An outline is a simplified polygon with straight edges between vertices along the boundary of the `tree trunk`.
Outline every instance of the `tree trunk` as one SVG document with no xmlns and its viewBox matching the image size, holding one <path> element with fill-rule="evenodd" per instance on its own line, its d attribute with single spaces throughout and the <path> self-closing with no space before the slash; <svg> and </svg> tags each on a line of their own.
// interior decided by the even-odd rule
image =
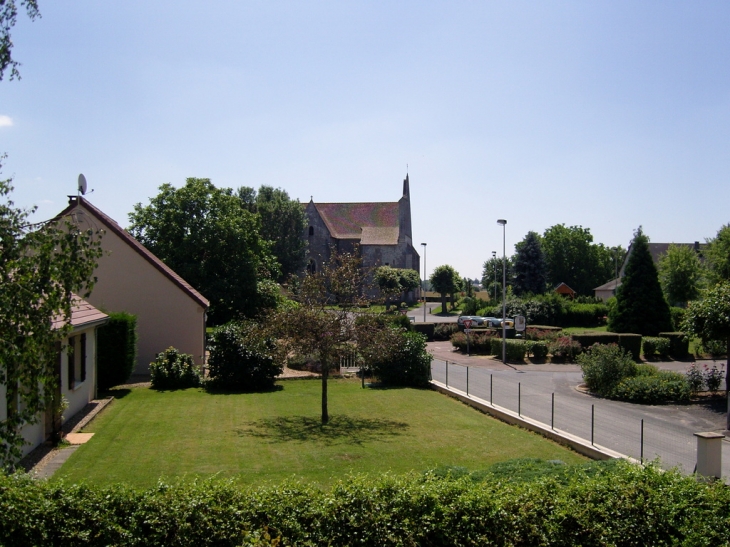
<svg viewBox="0 0 730 547">
<path fill-rule="evenodd" d="M 447 294 L 445 293 L 441 293 L 442 308 L 442 314 L 446 314 L 447 312 Z"/>
<path fill-rule="evenodd" d="M 329 366 L 325 366 L 323 363 L 322 372 L 322 398 L 321 403 L 322 407 L 321 414 L 321 420 L 322 424 L 327 424 L 329 420 L 328 408 L 327 382 L 329 370 Z"/>
<path fill-rule="evenodd" d="M 730 337 L 728 337 L 726 349 L 727 359 L 725 370 L 726 378 L 726 389 L 727 407 L 726 426 L 726 430 L 730 430 Z"/>
</svg>

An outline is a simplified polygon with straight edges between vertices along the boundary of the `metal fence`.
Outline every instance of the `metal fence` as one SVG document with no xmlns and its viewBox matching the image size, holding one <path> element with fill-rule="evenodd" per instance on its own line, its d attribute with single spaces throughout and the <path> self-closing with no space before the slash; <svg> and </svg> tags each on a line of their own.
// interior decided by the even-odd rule
<svg viewBox="0 0 730 547">
<path fill-rule="evenodd" d="M 607 448 L 642 461 L 659 458 L 661 466 L 666 468 L 679 467 L 686 473 L 693 473 L 696 463 L 696 439 L 691 432 L 651 418 L 642 418 L 617 405 L 580 397 L 562 396 L 548 390 L 538 378 L 512 374 L 502 374 L 479 367 L 470 367 L 441 360 L 435 358 L 432 363 L 432 379 L 488 403 L 511 411 L 542 423 L 556 430 L 568 433 L 588 441 L 597 446 Z M 723 469 L 727 475 L 726 464 Z"/>
</svg>

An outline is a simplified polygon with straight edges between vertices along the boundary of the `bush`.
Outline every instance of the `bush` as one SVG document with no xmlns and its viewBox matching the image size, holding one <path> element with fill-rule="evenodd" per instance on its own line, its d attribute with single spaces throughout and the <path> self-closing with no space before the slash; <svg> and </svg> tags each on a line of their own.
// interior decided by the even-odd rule
<svg viewBox="0 0 730 547">
<path fill-rule="evenodd" d="M 692 363 L 685 375 L 686 380 L 692 393 L 696 393 L 702 391 L 704 384 L 704 377 L 701 370 L 696 363 Z"/>
<path fill-rule="evenodd" d="M 690 385 L 682 374 L 669 371 L 659 371 L 652 375 L 641 375 L 625 378 L 616 385 L 612 393 L 613 398 L 641 404 L 656 404 L 672 401 L 679 402 L 688 401 L 690 394 Z"/>
<path fill-rule="evenodd" d="M 703 341 L 697 346 L 696 353 L 699 355 L 709 355 L 714 358 L 721 357 L 725 355 L 727 350 L 727 342 L 719 340 L 711 340 L 707 341 Z"/>
<path fill-rule="evenodd" d="M 523 361 L 525 357 L 527 350 L 526 342 L 522 340 L 512 340 L 508 339 L 506 342 L 506 356 L 508 360 L 513 361 Z"/>
<path fill-rule="evenodd" d="M 615 344 L 595 344 L 585 353 L 581 354 L 577 358 L 582 370 L 584 380 L 589 390 L 605 397 L 611 397 L 614 393 L 616 386 L 626 378 L 637 376 L 637 367 L 631 357 L 621 348 Z"/>
<path fill-rule="evenodd" d="M 544 341 L 531 341 L 529 348 L 529 352 L 533 358 L 538 359 L 545 359 L 549 352 L 548 343 Z"/>
<path fill-rule="evenodd" d="M 433 340 L 450 340 L 452 335 L 457 332 L 459 332 L 459 328 L 457 323 L 438 323 L 435 327 L 433 333 Z"/>
<path fill-rule="evenodd" d="M 461 352 L 466 353 L 468 348 L 471 353 L 476 354 L 488 355 L 491 354 L 491 344 L 492 340 L 496 336 L 491 332 L 472 332 L 469 336 L 469 344 L 467 347 L 467 337 L 466 333 L 458 331 L 451 336 L 451 344 Z"/>
<path fill-rule="evenodd" d="M 101 391 L 117 385 L 126 383 L 135 368 L 137 356 L 137 343 L 136 316 L 125 312 L 108 313 L 109 319 L 107 323 L 98 329 L 97 346 L 97 386 Z"/>
<path fill-rule="evenodd" d="M 680 329 L 681 325 L 684 320 L 686 313 L 686 309 L 678 307 L 670 307 L 671 321 L 674 329 Z M 660 335 L 663 333 L 659 333 Z"/>
<path fill-rule="evenodd" d="M 214 329 L 209 338 L 208 346 L 210 354 L 208 362 L 208 379 L 205 386 L 220 389 L 242 391 L 259 391 L 273 388 L 277 376 L 282 373 L 284 357 L 279 351 L 273 339 L 260 332 L 256 324 L 249 322 L 231 322 Z"/>
<path fill-rule="evenodd" d="M 553 358 L 554 359 L 561 360 L 574 361 L 577 356 L 583 351 L 580 343 L 567 336 L 562 336 L 548 343 L 548 349 Z"/>
<path fill-rule="evenodd" d="M 430 380 L 432 355 L 426 349 L 426 337 L 416 332 L 399 332 L 403 342 L 393 351 L 372 363 L 372 372 L 384 385 L 422 387 L 428 386 Z"/>
<path fill-rule="evenodd" d="M 669 355 L 675 358 L 682 358 L 687 356 L 689 352 L 689 341 L 685 333 L 681 332 L 660 332 L 659 336 L 668 339 L 670 344 L 669 349 Z"/>
<path fill-rule="evenodd" d="M 714 363 L 711 368 L 708 369 L 706 365 L 704 367 L 705 369 L 704 382 L 708 390 L 714 393 L 718 390 L 720 386 L 724 376 L 724 366 L 722 364 L 719 370 Z"/>
<path fill-rule="evenodd" d="M 608 306 L 602 303 L 581 303 L 567 302 L 564 315 L 561 319 L 563 326 L 588 327 L 597 327 L 604 323 L 604 319 L 608 313 Z"/>
<path fill-rule="evenodd" d="M 619 343 L 618 345 L 628 353 L 630 353 L 635 362 L 640 361 L 640 357 L 642 340 L 642 336 L 639 334 L 621 333 L 619 336 Z"/>
<path fill-rule="evenodd" d="M 426 336 L 428 341 L 432 341 L 437 338 L 435 338 L 435 323 L 413 323 L 412 326 L 412 330 Z M 448 337 L 443 339 L 448 341 Z"/>
<path fill-rule="evenodd" d="M 643 337 L 642 342 L 642 347 L 644 355 L 647 359 L 658 354 L 663 357 L 669 355 L 670 343 L 669 338 L 659 337 Z"/>
<path fill-rule="evenodd" d="M 199 369 L 195 364 L 191 355 L 180 353 L 176 348 L 170 347 L 159 353 L 154 361 L 150 365 L 151 384 L 152 388 L 161 390 L 182 389 L 192 387 L 197 387 L 200 383 L 200 374 Z"/>
</svg>

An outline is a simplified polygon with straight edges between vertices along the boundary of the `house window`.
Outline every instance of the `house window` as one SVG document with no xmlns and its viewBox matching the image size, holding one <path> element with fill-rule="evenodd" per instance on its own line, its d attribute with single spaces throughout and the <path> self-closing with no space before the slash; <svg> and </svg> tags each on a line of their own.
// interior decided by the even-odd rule
<svg viewBox="0 0 730 547">
<path fill-rule="evenodd" d="M 76 345 L 76 337 L 70 337 L 69 342 L 67 348 L 67 372 L 68 388 L 69 390 L 74 388 L 76 381 L 75 369 Z"/>
<path fill-rule="evenodd" d="M 307 273 L 312 274 L 316 273 L 316 264 L 314 260 L 310 259 L 308 264 L 307 267 Z"/>
<path fill-rule="evenodd" d="M 86 343 L 87 335 L 84 333 L 81 335 L 69 338 L 67 350 L 68 382 L 68 388 L 73 389 L 76 385 L 86 381 L 87 367 Z"/>
<path fill-rule="evenodd" d="M 309 228 L 309 235 L 310 237 L 314 235 L 314 228 L 315 227 L 311 226 Z"/>
</svg>

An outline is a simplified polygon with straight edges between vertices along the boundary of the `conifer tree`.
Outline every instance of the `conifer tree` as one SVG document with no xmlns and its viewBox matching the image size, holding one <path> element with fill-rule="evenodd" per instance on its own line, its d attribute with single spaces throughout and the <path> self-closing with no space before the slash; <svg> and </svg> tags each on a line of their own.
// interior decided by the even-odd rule
<svg viewBox="0 0 730 547">
<path fill-rule="evenodd" d="M 661 288 L 656 267 L 651 256 L 648 245 L 649 240 L 640 226 L 635 234 L 630 250 L 630 254 L 621 283 L 616 293 L 616 304 L 609 313 L 608 330 L 612 332 L 634 333 L 651 336 L 655 336 L 660 332 L 672 331 L 672 327 L 670 311 Z"/>
<path fill-rule="evenodd" d="M 540 237 L 536 232 L 530 231 L 521 242 L 515 246 L 516 250 L 513 267 L 514 277 L 513 285 L 515 294 L 520 295 L 529 293 L 534 294 L 542 294 L 546 291 L 547 269 L 544 253 L 541 246 Z"/>
</svg>

